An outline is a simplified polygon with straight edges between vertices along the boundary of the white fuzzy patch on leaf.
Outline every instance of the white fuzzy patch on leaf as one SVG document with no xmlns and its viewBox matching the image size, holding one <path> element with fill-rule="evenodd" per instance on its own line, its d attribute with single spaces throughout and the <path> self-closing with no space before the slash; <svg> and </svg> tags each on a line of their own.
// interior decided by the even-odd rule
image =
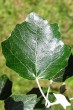
<svg viewBox="0 0 73 110">
<path fill-rule="evenodd" d="M 57 99 L 55 103 L 60 104 L 62 105 L 65 110 L 67 106 L 71 106 L 71 103 L 69 102 L 68 101 L 64 95 L 60 94 L 54 94 L 54 95 L 56 98 Z"/>
</svg>

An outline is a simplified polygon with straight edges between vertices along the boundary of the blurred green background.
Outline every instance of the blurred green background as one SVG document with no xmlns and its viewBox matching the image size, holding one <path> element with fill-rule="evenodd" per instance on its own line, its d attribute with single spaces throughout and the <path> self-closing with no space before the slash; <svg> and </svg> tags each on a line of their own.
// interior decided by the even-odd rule
<svg viewBox="0 0 73 110">
<path fill-rule="evenodd" d="M 0 0 L 0 43 L 8 37 L 11 32 L 14 28 L 17 23 L 20 23 L 24 21 L 27 15 L 31 12 L 35 12 L 41 16 L 45 19 L 46 19 L 51 23 L 57 23 L 59 24 L 62 35 L 62 38 L 65 43 L 70 45 L 72 49 L 72 53 L 73 51 L 73 0 Z M 12 70 L 7 67 L 6 68 L 4 56 L 2 55 L 1 44 L 0 45 L 0 77 L 3 74 L 7 74 L 9 78 L 13 81 L 13 90 L 12 88 L 13 94 L 25 93 L 34 87 L 38 87 L 37 86 L 35 82 L 36 81 L 29 81 L 25 79 L 22 78 Z M 66 81 L 67 86 L 66 95 L 70 96 L 68 97 L 73 97 L 73 76 Z M 59 105 L 60 106 L 56 106 L 52 107 L 52 110 L 63 110 L 63 108 Z M 56 84 L 52 85 L 55 86 L 54 89 L 54 90 L 59 87 L 60 87 L 61 84 L 54 83 Z M 45 81 L 41 81 L 41 86 L 46 86 L 47 85 L 48 87 L 48 82 L 46 81 L 47 82 L 46 85 L 45 85 Z M 3 102 L 0 102 L 0 110 L 4 110 L 3 106 Z M 73 110 L 73 106 L 69 107 L 67 107 L 67 110 Z"/>
</svg>

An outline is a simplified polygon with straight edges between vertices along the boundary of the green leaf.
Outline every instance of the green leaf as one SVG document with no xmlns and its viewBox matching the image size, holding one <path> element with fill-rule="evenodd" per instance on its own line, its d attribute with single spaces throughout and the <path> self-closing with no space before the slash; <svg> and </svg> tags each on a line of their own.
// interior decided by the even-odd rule
<svg viewBox="0 0 73 110">
<path fill-rule="evenodd" d="M 49 93 L 49 94 L 48 98 L 50 102 L 52 102 L 56 101 L 56 99 L 53 93 Z"/>
<path fill-rule="evenodd" d="M 65 71 L 63 77 L 63 81 L 64 81 L 69 78 L 73 76 L 73 54 L 71 54 L 69 58 L 67 68 L 66 66 Z"/>
<path fill-rule="evenodd" d="M 62 82 L 69 78 L 73 76 L 73 57 L 72 52 L 68 60 L 68 65 L 63 69 L 65 70 L 63 70 L 53 78 L 53 81 L 59 82 L 57 81 Z"/>
<path fill-rule="evenodd" d="M 6 75 L 2 75 L 0 78 L 0 100 L 4 100 L 8 98 L 12 93 L 12 83 Z"/>
<path fill-rule="evenodd" d="M 36 95 L 14 95 L 10 97 L 6 100 L 5 101 L 5 107 L 4 105 L 5 109 L 6 110 L 33 110 L 34 107 L 36 103 Z"/>
<path fill-rule="evenodd" d="M 34 88 L 30 90 L 27 94 L 36 94 L 37 96 L 37 102 L 35 106 L 35 109 L 39 108 L 43 108 L 41 109 L 45 108 L 45 104 L 42 103 L 44 99 L 41 94 L 39 90 L 39 88 Z M 46 94 L 46 91 L 43 90 L 44 94 Z M 42 87 L 42 89 L 43 89 L 43 88 Z"/>
<path fill-rule="evenodd" d="M 2 43 L 2 51 L 6 59 L 6 64 L 7 66 L 15 71 L 21 76 L 30 80 L 35 79 L 37 76 L 40 79 L 52 79 L 64 69 L 67 65 L 68 59 L 70 55 L 70 51 L 71 51 L 69 46 L 65 45 L 64 44 L 61 40 L 60 36 L 59 28 L 57 24 L 49 24 L 48 21 L 44 20 L 36 14 L 34 13 L 30 13 L 24 22 L 21 24 L 16 25 L 15 29 L 12 32 L 9 38 L 3 42 Z"/>
</svg>

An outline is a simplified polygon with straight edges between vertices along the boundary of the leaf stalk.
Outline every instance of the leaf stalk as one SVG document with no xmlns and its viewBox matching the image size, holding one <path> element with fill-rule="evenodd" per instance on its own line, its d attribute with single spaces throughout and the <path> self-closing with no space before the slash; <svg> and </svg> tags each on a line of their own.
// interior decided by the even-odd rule
<svg viewBox="0 0 73 110">
<path fill-rule="evenodd" d="M 43 92 L 43 90 L 41 88 L 38 78 L 36 78 L 36 82 L 41 93 L 47 104 L 48 108 L 49 108 L 51 104 L 49 100 L 47 98 Z"/>
</svg>

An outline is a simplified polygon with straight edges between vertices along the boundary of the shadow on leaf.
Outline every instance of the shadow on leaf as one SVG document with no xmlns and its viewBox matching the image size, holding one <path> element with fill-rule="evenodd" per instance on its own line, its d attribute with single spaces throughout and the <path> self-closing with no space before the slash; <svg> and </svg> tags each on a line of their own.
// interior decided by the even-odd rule
<svg viewBox="0 0 73 110">
<path fill-rule="evenodd" d="M 12 91 L 12 83 L 8 78 L 6 75 L 4 75 L 0 77 L 0 100 L 4 100 L 8 98 L 12 93 L 11 89 Z"/>
<path fill-rule="evenodd" d="M 64 81 L 68 78 L 72 76 L 73 76 L 73 55 L 71 54 L 68 61 L 68 65 L 65 69 L 65 72 L 63 76 L 63 81 Z"/>
<path fill-rule="evenodd" d="M 18 102 L 15 101 L 10 97 L 6 100 L 5 100 L 4 104 L 5 102 L 4 108 L 5 106 L 5 110 L 24 110 L 24 105 L 22 101 L 18 101 Z"/>
</svg>

